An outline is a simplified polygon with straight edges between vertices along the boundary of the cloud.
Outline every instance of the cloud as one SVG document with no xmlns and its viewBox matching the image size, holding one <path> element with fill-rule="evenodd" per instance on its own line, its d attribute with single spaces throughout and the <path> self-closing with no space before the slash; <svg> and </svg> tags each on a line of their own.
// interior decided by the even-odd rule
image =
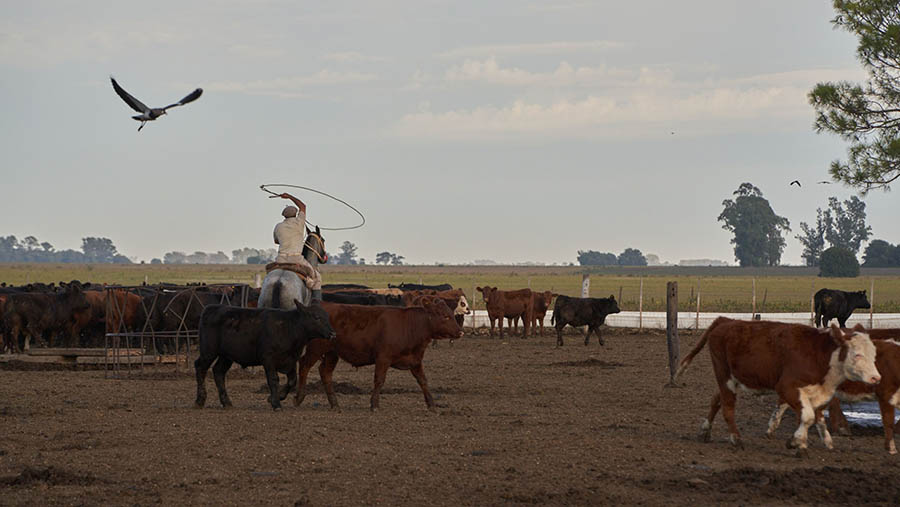
<svg viewBox="0 0 900 507">
<path fill-rule="evenodd" d="M 385 58 L 367 55 L 357 52 L 337 52 L 324 55 L 321 57 L 323 60 L 341 63 L 376 62 L 382 62 L 386 60 Z"/>
<path fill-rule="evenodd" d="M 451 87 L 487 85 L 510 88 L 506 105 L 486 104 L 437 112 L 427 109 L 405 114 L 394 126 L 391 132 L 400 137 L 451 139 L 474 139 L 540 136 L 579 137 L 603 136 L 624 137 L 646 136 L 650 130 L 667 136 L 671 129 L 681 131 L 683 135 L 755 129 L 790 129 L 802 125 L 807 128 L 812 116 L 806 96 L 816 82 L 831 80 L 857 80 L 866 78 L 862 69 L 806 69 L 727 78 L 718 77 L 716 68 L 666 66 L 619 68 L 606 66 L 576 67 L 564 61 L 550 72 L 535 72 L 515 67 L 504 67 L 494 56 L 483 60 L 470 59 L 449 68 L 440 79 L 430 78 L 418 72 L 408 89 L 428 90 L 434 93 Z"/>
<path fill-rule="evenodd" d="M 578 100 L 562 99 L 545 103 L 531 102 L 520 99 L 505 107 L 487 106 L 441 112 L 420 111 L 403 116 L 391 131 L 399 137 L 469 140 L 490 138 L 541 137 L 564 137 L 587 138 L 601 136 L 619 138 L 665 136 L 670 128 L 689 134 L 745 130 L 759 127 L 761 123 L 776 128 L 782 127 L 785 120 L 802 118 L 808 122 L 811 113 L 806 102 L 807 88 L 785 87 L 757 87 L 745 89 L 718 88 L 685 94 L 675 93 L 655 93 L 646 88 L 621 97 L 592 94 Z"/>
<path fill-rule="evenodd" d="M 266 95 L 290 98 L 309 96 L 303 89 L 327 85 L 339 85 L 373 81 L 379 78 L 374 74 L 354 72 L 337 72 L 326 69 L 311 75 L 263 80 L 246 81 L 242 82 L 236 81 L 227 81 L 215 82 L 207 86 L 208 90 L 256 95 Z"/>
<path fill-rule="evenodd" d="M 565 86 L 595 84 L 603 82 L 623 82 L 630 78 L 634 79 L 636 72 L 609 68 L 605 66 L 593 67 L 574 67 L 564 60 L 554 71 L 547 73 L 535 73 L 517 68 L 502 68 L 495 58 L 491 57 L 483 61 L 467 59 L 463 64 L 451 67 L 445 74 L 445 79 L 449 81 L 466 82 L 481 82 L 500 85 L 517 86 Z"/>
<path fill-rule="evenodd" d="M 595 40 L 593 41 L 562 41 L 539 43 L 507 44 L 503 45 L 487 45 L 462 47 L 439 53 L 438 56 L 444 58 L 459 58 L 477 56 L 485 56 L 517 54 L 551 54 L 573 52 L 591 52 L 606 51 L 624 47 L 624 43 L 613 41 Z"/>
</svg>

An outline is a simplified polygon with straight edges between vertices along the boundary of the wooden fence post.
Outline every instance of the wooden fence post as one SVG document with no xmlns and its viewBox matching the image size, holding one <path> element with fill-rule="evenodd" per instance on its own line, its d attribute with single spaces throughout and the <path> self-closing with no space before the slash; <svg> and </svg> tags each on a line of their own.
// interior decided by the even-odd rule
<svg viewBox="0 0 900 507">
<path fill-rule="evenodd" d="M 474 335 L 476 328 L 476 315 L 474 307 L 476 294 L 476 289 L 473 284 L 472 294 L 472 298 L 469 305 L 472 310 L 472 331 Z"/>
<path fill-rule="evenodd" d="M 622 298 L 623 288 L 620 284 L 619 297 L 617 301 L 620 306 L 622 303 Z"/>
<path fill-rule="evenodd" d="M 643 291 L 643 277 L 640 278 L 639 301 L 639 331 L 642 331 L 642 313 Z"/>
<path fill-rule="evenodd" d="M 695 329 L 695 332 L 699 332 L 699 320 L 701 292 L 700 291 L 700 281 L 699 277 L 697 282 L 696 305 Z"/>
<path fill-rule="evenodd" d="M 679 358 L 679 345 L 677 324 L 678 316 L 678 307 L 677 303 L 678 297 L 678 288 L 677 281 L 671 281 L 667 283 L 666 299 L 667 297 L 667 341 L 670 379 L 668 385 L 670 387 L 676 387 L 675 374 L 677 370 Z"/>
<path fill-rule="evenodd" d="M 815 319 L 814 314 L 815 316 L 814 305 L 815 282 L 814 279 L 811 283 L 810 302 L 810 325 L 813 326 L 815 325 Z"/>
<path fill-rule="evenodd" d="M 582 274 L 582 298 L 585 298 L 589 297 L 590 289 L 590 274 Z"/>
<path fill-rule="evenodd" d="M 756 320 L 756 280 L 755 276 L 752 280 L 752 313 L 751 320 Z"/>
<path fill-rule="evenodd" d="M 873 329 L 873 324 L 874 298 L 874 278 L 871 279 L 870 294 L 870 306 L 869 325 L 869 329 Z"/>
</svg>

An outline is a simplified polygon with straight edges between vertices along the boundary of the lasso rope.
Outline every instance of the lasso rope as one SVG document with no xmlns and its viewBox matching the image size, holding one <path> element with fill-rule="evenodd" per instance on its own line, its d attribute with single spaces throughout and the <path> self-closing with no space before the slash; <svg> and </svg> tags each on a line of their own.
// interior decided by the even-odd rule
<svg viewBox="0 0 900 507">
<path fill-rule="evenodd" d="M 365 223 L 365 217 L 359 210 L 345 201 L 329 194 L 315 189 L 303 186 L 287 184 L 266 184 L 260 185 L 260 189 L 275 196 L 279 196 L 280 194 L 270 190 L 266 187 L 286 187 L 302 189 L 316 193 L 324 196 L 341 203 L 351 209 L 359 215 L 361 219 L 361 223 L 357 225 L 349 227 L 330 228 L 328 227 L 320 227 L 321 230 L 326 230 L 335 231 L 356 229 L 362 227 Z M 314 226 L 316 224 L 309 223 Z"/>
</svg>

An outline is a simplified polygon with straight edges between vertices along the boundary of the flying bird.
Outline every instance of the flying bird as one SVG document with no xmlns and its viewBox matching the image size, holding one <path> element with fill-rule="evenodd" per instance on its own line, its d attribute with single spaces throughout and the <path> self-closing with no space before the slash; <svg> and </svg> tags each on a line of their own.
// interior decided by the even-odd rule
<svg viewBox="0 0 900 507">
<path fill-rule="evenodd" d="M 819 181 L 818 184 L 830 184 L 833 182 L 825 180 L 827 181 Z"/>
<path fill-rule="evenodd" d="M 802 187 L 801 183 L 797 180 L 795 180 L 791 182 L 790 185 L 794 185 L 795 183 L 798 187 Z"/>
<path fill-rule="evenodd" d="M 138 131 L 142 129 L 146 122 L 155 120 L 162 115 L 167 114 L 167 110 L 173 107 L 185 105 L 199 98 L 204 90 L 198 88 L 177 102 L 161 108 L 150 108 L 124 90 L 116 81 L 113 77 L 110 77 L 113 88 L 120 98 L 134 110 L 142 114 L 132 116 L 133 119 L 141 122 Z"/>
</svg>

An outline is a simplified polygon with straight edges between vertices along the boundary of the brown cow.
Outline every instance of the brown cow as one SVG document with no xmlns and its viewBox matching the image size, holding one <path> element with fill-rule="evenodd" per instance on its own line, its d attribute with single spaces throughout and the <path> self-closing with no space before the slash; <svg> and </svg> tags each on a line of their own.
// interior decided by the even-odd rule
<svg viewBox="0 0 900 507">
<path fill-rule="evenodd" d="M 763 321 L 742 321 L 719 317 L 704 333 L 695 347 L 681 362 L 676 377 L 684 371 L 693 359 L 708 342 L 714 371 L 720 389 L 712 398 L 709 414 L 701 428 L 700 439 L 709 442 L 712 422 L 720 407 L 730 430 L 730 441 L 734 446 L 743 447 L 734 416 L 735 399 L 738 388 L 754 390 L 773 390 L 800 415 L 800 425 L 788 442 L 788 448 L 798 447 L 798 454 L 806 455 L 808 429 L 816 421 L 816 411 L 830 400 L 838 386 L 847 379 L 876 384 L 881 378 L 875 365 L 876 347 L 861 327 L 844 333 L 836 324 L 829 330 L 820 331 L 809 326 Z"/>
<path fill-rule="evenodd" d="M 550 291 L 533 292 L 534 306 L 532 326 L 532 337 L 535 329 L 540 328 L 539 334 L 543 337 L 544 320 L 553 298 L 558 295 Z M 519 316 L 511 319 L 510 327 L 513 327 L 514 332 L 517 332 Z"/>
<path fill-rule="evenodd" d="M 495 287 L 475 287 L 483 295 L 486 305 L 490 322 L 490 336 L 493 336 L 494 322 L 498 321 L 500 339 L 503 339 L 503 318 L 521 317 L 523 321 L 523 338 L 528 336 L 534 316 L 534 301 L 531 289 L 523 289 L 511 291 L 502 291 Z"/>
<path fill-rule="evenodd" d="M 876 366 L 882 377 L 881 382 L 874 386 L 859 382 L 847 381 L 841 384 L 828 406 L 830 430 L 849 435 L 849 426 L 841 408 L 840 401 L 853 402 L 868 400 L 878 400 L 885 436 L 885 449 L 891 454 L 897 454 L 897 448 L 893 438 L 895 422 L 895 408 L 900 408 L 900 329 L 870 329 L 868 333 L 876 347 Z M 779 402 L 779 406 L 771 418 L 767 435 L 771 436 L 777 428 L 784 413 L 789 406 Z M 830 434 L 824 424 L 824 416 L 821 409 L 817 414 L 817 427 L 823 440 L 831 442 Z"/>
<path fill-rule="evenodd" d="M 428 389 L 422 362 L 425 350 L 432 339 L 453 339 L 463 335 L 451 311 L 440 299 L 433 298 L 423 301 L 423 307 L 405 307 L 351 305 L 323 302 L 322 306 L 329 315 L 329 320 L 337 335 L 334 341 L 314 340 L 309 343 L 300 361 L 300 370 L 295 404 L 299 405 L 305 397 L 305 386 L 308 373 L 312 366 L 322 357 L 319 371 L 331 408 L 336 409 L 338 405 L 332 384 L 332 374 L 340 358 L 356 367 L 375 364 L 374 385 L 369 406 L 374 412 L 379 406 L 379 396 L 389 367 L 409 370 L 419 383 L 429 409 L 434 410 L 434 402 Z"/>
</svg>

